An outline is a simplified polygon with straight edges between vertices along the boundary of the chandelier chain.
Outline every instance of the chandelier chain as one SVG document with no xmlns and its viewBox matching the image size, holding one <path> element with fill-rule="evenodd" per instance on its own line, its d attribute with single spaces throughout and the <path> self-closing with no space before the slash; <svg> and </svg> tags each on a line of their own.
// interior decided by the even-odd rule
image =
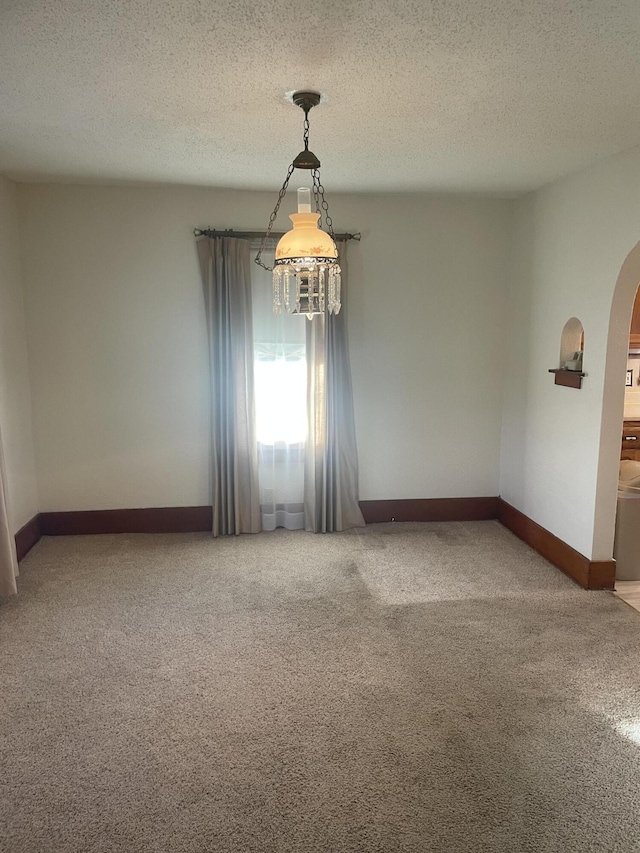
<svg viewBox="0 0 640 853">
<path fill-rule="evenodd" d="M 316 200 L 316 209 L 318 213 L 324 214 L 327 231 L 335 242 L 335 238 L 332 219 L 329 213 L 328 204 L 324 196 L 324 188 L 320 180 L 320 170 L 315 168 L 312 172 L 314 196 Z"/>
<path fill-rule="evenodd" d="M 316 176 L 316 170 L 312 170 L 312 189 L 314 197 L 316 213 L 322 215 L 322 211 L 320 201 L 320 196 L 318 188 L 319 180 L 319 176 L 320 175 Z"/>
<path fill-rule="evenodd" d="M 295 167 L 292 162 L 289 166 L 285 180 L 279 192 L 276 204 L 270 216 L 267 230 L 261 241 L 260 247 L 256 256 L 254 262 L 263 268 L 268 271 L 272 271 L 274 267 L 269 267 L 262 262 L 261 257 L 272 230 L 282 201 L 286 193 L 290 179 Z"/>
</svg>

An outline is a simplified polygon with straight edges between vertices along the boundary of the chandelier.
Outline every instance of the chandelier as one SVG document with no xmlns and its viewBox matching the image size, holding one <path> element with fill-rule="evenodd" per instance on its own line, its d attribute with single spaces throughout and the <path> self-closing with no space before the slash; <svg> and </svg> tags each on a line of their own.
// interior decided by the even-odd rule
<svg viewBox="0 0 640 853">
<path fill-rule="evenodd" d="M 273 274 L 273 310 L 277 315 L 284 309 L 291 314 L 306 314 L 308 318 L 327 312 L 337 314 L 341 306 L 341 274 L 332 223 L 320 178 L 320 161 L 309 149 L 309 111 L 320 102 L 320 95 L 312 91 L 298 91 L 293 93 L 293 103 L 304 111 L 303 151 L 298 154 L 290 165 L 256 257 L 255 262 Z M 298 212 L 289 215 L 294 227 L 282 236 L 276 247 L 273 267 L 266 266 L 261 259 L 294 169 L 311 171 L 312 187 L 298 188 Z M 315 212 L 312 211 L 311 196 L 312 190 L 315 203 Z M 322 230 L 323 214 L 326 230 Z"/>
</svg>

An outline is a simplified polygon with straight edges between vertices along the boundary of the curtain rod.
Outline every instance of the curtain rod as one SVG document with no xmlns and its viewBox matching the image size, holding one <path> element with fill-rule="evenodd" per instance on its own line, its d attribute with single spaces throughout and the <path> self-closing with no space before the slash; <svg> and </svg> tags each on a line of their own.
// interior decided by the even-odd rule
<svg viewBox="0 0 640 853">
<path fill-rule="evenodd" d="M 265 233 L 264 231 L 235 231 L 232 229 L 219 230 L 207 228 L 203 229 L 195 228 L 193 234 L 197 237 L 202 236 L 211 237 L 233 237 L 241 239 L 254 240 L 261 239 Z M 335 239 L 339 241 L 355 240 L 360 242 L 361 238 L 360 232 L 354 233 L 339 233 L 334 235 Z M 269 238 L 280 239 L 286 232 L 272 232 Z"/>
</svg>

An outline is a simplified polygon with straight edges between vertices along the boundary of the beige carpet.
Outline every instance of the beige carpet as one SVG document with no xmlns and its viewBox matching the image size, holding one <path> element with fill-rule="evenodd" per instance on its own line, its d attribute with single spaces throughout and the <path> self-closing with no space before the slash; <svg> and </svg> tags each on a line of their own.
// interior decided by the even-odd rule
<svg viewBox="0 0 640 853">
<path fill-rule="evenodd" d="M 495 522 L 375 525 L 361 531 L 329 536 L 282 532 L 214 541 L 204 535 L 45 538 L 22 564 L 19 596 L 0 606 L 0 850 L 12 853 L 156 852 L 369 853 L 376 851 L 514 851 L 640 851 L 640 615 L 609 593 L 583 592 Z"/>
</svg>

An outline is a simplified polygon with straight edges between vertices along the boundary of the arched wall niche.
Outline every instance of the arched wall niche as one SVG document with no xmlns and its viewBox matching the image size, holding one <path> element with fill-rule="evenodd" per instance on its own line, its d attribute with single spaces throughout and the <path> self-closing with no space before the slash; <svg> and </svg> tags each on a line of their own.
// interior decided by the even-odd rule
<svg viewBox="0 0 640 853">
<path fill-rule="evenodd" d="M 565 324 L 562 331 L 561 338 L 559 361 L 558 368 L 563 369 L 581 370 L 583 363 L 584 339 L 584 329 L 580 320 L 575 317 L 571 317 Z"/>
<path fill-rule="evenodd" d="M 558 368 L 550 368 L 549 372 L 555 375 L 555 385 L 563 386 L 578 389 L 582 387 L 583 369 L 584 333 L 583 325 L 577 317 L 571 317 L 564 325 L 561 336 Z"/>
</svg>

